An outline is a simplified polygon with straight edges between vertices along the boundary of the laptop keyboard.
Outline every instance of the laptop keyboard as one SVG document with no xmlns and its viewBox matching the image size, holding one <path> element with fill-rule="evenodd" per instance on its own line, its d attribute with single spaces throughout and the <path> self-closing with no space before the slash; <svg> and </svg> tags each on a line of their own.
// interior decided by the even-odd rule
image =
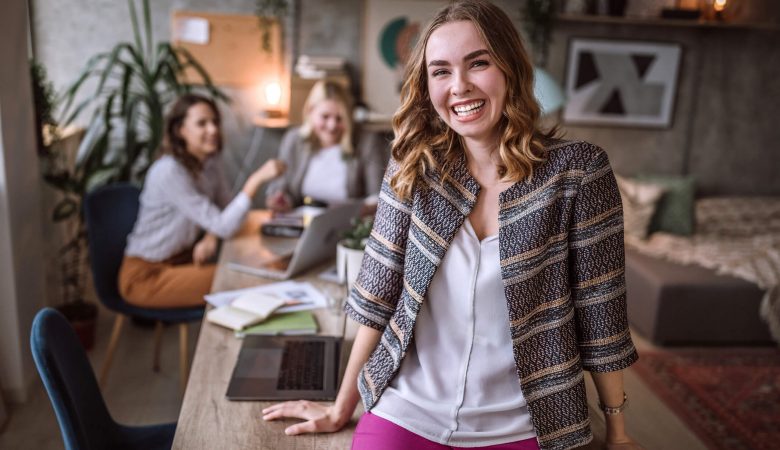
<svg viewBox="0 0 780 450">
<path fill-rule="evenodd" d="M 277 385 L 277 390 L 319 390 L 323 389 L 324 356 L 325 342 L 317 341 L 289 341 L 285 343 Z"/>
</svg>

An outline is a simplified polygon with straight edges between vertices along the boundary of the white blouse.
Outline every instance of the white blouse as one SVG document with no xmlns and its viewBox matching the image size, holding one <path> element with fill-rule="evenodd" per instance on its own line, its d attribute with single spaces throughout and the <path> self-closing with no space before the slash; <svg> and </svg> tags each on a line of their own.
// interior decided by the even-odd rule
<svg viewBox="0 0 780 450">
<path fill-rule="evenodd" d="M 532 438 L 535 434 L 516 370 L 512 349 L 507 306 L 501 277 L 498 234 L 479 241 L 468 219 L 454 238 L 433 278 L 429 291 L 416 321 L 413 340 L 398 372 L 371 412 L 423 437 L 444 445 L 470 447 L 494 445 Z M 418 353 L 417 348 L 426 349 Z"/>
<path fill-rule="evenodd" d="M 309 160 L 302 183 L 301 192 L 304 197 L 308 196 L 314 199 L 330 203 L 339 203 L 348 199 L 347 182 L 347 163 L 343 158 L 341 146 L 337 145 L 321 149 L 313 153 Z"/>
</svg>

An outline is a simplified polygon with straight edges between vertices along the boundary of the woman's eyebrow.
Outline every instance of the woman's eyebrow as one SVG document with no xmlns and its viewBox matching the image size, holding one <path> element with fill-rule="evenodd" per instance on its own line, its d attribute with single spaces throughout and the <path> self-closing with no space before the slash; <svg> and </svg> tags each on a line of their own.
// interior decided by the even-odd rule
<svg viewBox="0 0 780 450">
<path fill-rule="evenodd" d="M 481 49 L 469 53 L 463 57 L 463 61 L 467 61 L 489 53 L 486 49 Z M 428 63 L 428 67 L 435 66 L 445 66 L 449 65 L 449 62 L 445 60 L 433 60 Z"/>
<path fill-rule="evenodd" d="M 464 56 L 463 60 L 466 61 L 470 60 L 475 58 L 490 53 L 485 49 L 481 49 L 472 52 Z"/>
</svg>

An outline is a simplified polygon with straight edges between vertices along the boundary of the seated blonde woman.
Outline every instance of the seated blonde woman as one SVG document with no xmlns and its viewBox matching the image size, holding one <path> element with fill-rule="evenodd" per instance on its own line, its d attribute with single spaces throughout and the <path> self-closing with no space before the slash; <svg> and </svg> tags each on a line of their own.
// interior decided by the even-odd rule
<svg viewBox="0 0 780 450">
<path fill-rule="evenodd" d="M 354 132 L 352 117 L 353 98 L 338 84 L 327 81 L 320 81 L 314 85 L 304 105 L 304 125 L 289 130 L 283 138 L 278 157 L 288 166 L 285 175 L 268 184 L 266 204 L 271 209 L 282 211 L 301 205 L 306 197 L 324 204 L 340 203 L 348 200 L 363 199 L 369 204 L 375 205 L 381 183 L 386 161 L 381 140 L 377 134 Z"/>
</svg>

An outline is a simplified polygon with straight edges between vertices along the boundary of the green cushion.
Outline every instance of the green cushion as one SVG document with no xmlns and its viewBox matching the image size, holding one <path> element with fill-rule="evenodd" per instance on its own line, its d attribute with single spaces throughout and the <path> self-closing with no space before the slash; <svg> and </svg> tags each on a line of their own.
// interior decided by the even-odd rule
<svg viewBox="0 0 780 450">
<path fill-rule="evenodd" d="M 649 233 L 661 231 L 679 235 L 689 236 L 693 234 L 695 221 L 694 214 L 695 184 L 693 177 L 687 176 L 659 175 L 640 174 L 636 177 L 639 181 L 655 184 L 663 188 L 665 192 L 659 202 L 649 227 Z"/>
</svg>

